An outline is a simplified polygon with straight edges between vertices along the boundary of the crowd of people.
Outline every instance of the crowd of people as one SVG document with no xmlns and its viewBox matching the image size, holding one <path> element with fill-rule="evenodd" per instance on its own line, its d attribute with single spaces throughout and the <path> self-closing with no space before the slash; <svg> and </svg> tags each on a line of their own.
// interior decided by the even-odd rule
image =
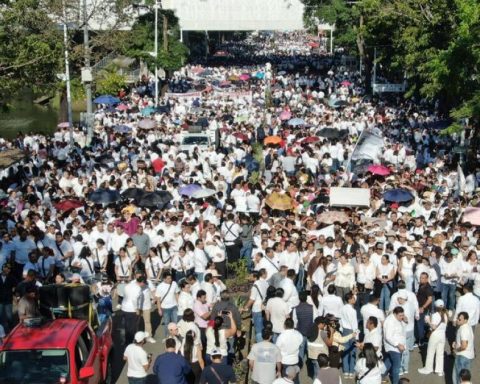
<svg viewBox="0 0 480 384">
<path fill-rule="evenodd" d="M 296 33 L 251 38 L 249 51 L 237 42 L 225 43 L 221 49 L 231 51 L 223 66 L 207 68 L 189 64 L 174 74 L 172 82 L 180 91 L 190 87 L 194 92 L 167 94 L 156 109 L 148 84 L 122 91 L 120 104 L 97 106 L 93 139 L 88 146 L 86 130 L 60 128 L 50 137 L 31 133 L 3 146 L 21 148 L 29 157 L 4 171 L 2 180 L 0 314 L 5 333 L 14 326 L 14 307 L 20 321 L 38 315 L 35 290 L 43 284 L 81 283 L 91 285 L 100 321 L 112 316 L 121 316 L 125 333 L 127 376 L 131 384 L 145 383 L 150 367 L 161 384 L 206 383 L 236 383 L 235 365 L 245 335 L 247 314 L 251 314 L 255 342 L 247 353 L 251 381 L 260 384 L 298 383 L 303 369 L 315 384 L 360 383 L 407 383 L 415 347 L 428 351 L 420 374 L 445 375 L 445 351 L 454 356 L 453 383 L 469 383 L 475 351 L 475 329 L 480 317 L 480 230 L 461 218 L 466 208 L 478 203 L 479 169 L 461 170 L 458 155 L 452 150 L 458 138 L 439 135 L 440 120 L 434 107 L 421 100 L 363 98 L 364 85 L 358 73 L 315 54 L 307 36 Z M 180 150 L 181 139 L 190 125 L 202 125 L 205 131 L 220 133 L 219 145 L 185 152 Z M 235 304 L 229 284 L 233 265 L 243 260 L 252 277 L 249 299 L 242 305 Z M 336 207 L 328 204 L 333 187 L 370 191 L 369 205 Z M 382 144 L 358 154 L 364 136 L 372 131 Z M 143 349 L 144 343 L 165 343 L 165 352 L 154 358 Z M 393 200 L 386 194 L 399 189 L 410 197 Z M 141 198 L 155 193 L 169 201 L 153 202 Z M 163 323 L 158 330 L 151 326 L 155 311 Z M 380 166 L 382 173 L 368 166 L 368 161 Z M 264 66 L 266 56 L 274 66 Z"/>
</svg>

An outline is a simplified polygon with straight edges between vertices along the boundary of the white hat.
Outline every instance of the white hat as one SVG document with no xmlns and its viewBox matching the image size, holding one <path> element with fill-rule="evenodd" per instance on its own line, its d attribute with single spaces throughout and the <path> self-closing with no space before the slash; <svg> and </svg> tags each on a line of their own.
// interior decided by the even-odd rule
<svg viewBox="0 0 480 384">
<path fill-rule="evenodd" d="M 408 295 L 407 290 L 403 289 L 399 289 L 398 292 L 398 298 L 401 299 L 407 300 L 408 299 Z"/>
<path fill-rule="evenodd" d="M 150 336 L 148 332 L 138 331 L 137 333 L 136 331 L 134 338 L 135 342 L 139 343 L 143 341 Z"/>
<path fill-rule="evenodd" d="M 444 307 L 445 305 L 443 300 L 442 299 L 438 299 L 434 302 L 434 306 L 437 307 Z"/>
</svg>

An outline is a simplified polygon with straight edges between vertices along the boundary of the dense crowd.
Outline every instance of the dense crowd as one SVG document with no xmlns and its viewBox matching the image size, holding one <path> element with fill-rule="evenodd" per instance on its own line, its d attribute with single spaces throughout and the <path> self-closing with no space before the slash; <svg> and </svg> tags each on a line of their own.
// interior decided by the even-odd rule
<svg viewBox="0 0 480 384">
<path fill-rule="evenodd" d="M 29 157 L 4 171 L 2 209 L 0 218 L 2 275 L 0 293 L 1 322 L 7 333 L 14 324 L 13 302 L 20 321 L 38 315 L 36 289 L 43 284 L 90 284 L 100 321 L 113 315 L 123 318 L 129 383 L 144 383 L 151 365 L 161 384 L 237 382 L 232 364 L 237 361 L 245 331 L 245 316 L 251 312 L 255 341 L 248 353 L 251 381 L 261 384 L 299 383 L 300 370 L 305 368 L 314 384 L 353 382 L 373 384 L 389 379 L 392 384 L 406 383 L 414 347 L 427 348 L 426 363 L 419 373 L 444 375 L 444 350 L 455 355 L 453 383 L 467 383 L 474 355 L 474 331 L 480 316 L 479 230 L 463 218 L 464 210 L 478 202 L 479 169 L 461 170 L 459 155 L 452 150 L 458 138 L 439 135 L 440 120 L 433 107 L 423 101 L 363 98 L 364 84 L 357 72 L 335 66 L 330 58 L 318 59 L 305 36 L 283 34 L 256 38 L 248 42 L 256 51 L 234 42 L 222 45 L 233 61 L 245 54 L 245 64 L 204 67 L 188 65 L 175 73 L 170 83 L 172 90 L 193 92 L 167 94 L 156 109 L 149 82 L 120 94 L 121 103 L 97 105 L 93 139 L 88 147 L 86 131 L 76 127 L 71 147 L 69 128 L 59 128 L 51 137 L 29 134 L 3 146 L 24 149 Z M 247 302 L 239 307 L 227 287 L 232 265 L 244 259 L 253 279 Z M 181 139 L 192 124 L 220 134 L 219 146 L 180 151 Z M 357 206 L 354 189 L 349 191 L 351 202 L 340 208 L 329 204 L 333 188 L 355 188 L 370 191 L 368 206 Z M 154 360 L 142 346 L 162 340 L 167 350 Z M 366 136 L 380 138 L 380 145 L 365 149 Z M 163 327 L 152 330 L 153 312 L 159 312 Z M 269 66 L 254 64 L 256 55 L 274 63 L 270 75 Z M 452 340 L 447 337 L 447 329 L 456 330 Z"/>
</svg>

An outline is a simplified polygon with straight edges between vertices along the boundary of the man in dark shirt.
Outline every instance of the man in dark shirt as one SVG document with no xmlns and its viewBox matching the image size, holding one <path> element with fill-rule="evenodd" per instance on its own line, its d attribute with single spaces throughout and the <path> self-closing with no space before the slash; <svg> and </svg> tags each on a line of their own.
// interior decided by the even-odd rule
<svg viewBox="0 0 480 384">
<path fill-rule="evenodd" d="M 234 371 L 232 367 L 226 364 L 222 363 L 222 355 L 221 351 L 217 349 L 213 349 L 211 353 L 212 364 L 204 368 L 200 380 L 200 384 L 236 384 L 236 377 Z"/>
<path fill-rule="evenodd" d="M 168 338 L 166 341 L 166 352 L 158 356 L 155 361 L 153 368 L 153 371 L 157 377 L 159 384 L 187 384 L 186 376 L 190 373 L 191 367 L 185 358 L 181 355 L 176 353 L 176 343 L 174 339 Z"/>
<path fill-rule="evenodd" d="M 2 270 L 0 276 L 0 316 L 1 322 L 6 332 L 9 332 L 13 324 L 13 300 L 14 288 L 16 284 L 16 280 L 11 273 L 11 266 L 9 263 L 5 263 L 2 267 Z"/>
<path fill-rule="evenodd" d="M 429 277 L 427 273 L 423 272 L 420 276 L 420 282 L 417 294 L 417 298 L 419 307 L 419 319 L 416 324 L 417 324 L 417 334 L 418 344 L 421 345 L 424 343 L 425 331 L 425 317 L 430 311 L 434 293 L 432 288 L 429 283 Z"/>
</svg>

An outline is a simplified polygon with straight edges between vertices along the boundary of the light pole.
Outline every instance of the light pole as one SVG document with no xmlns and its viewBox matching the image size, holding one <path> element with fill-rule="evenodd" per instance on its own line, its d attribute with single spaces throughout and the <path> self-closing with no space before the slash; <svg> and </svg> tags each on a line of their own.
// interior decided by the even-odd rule
<svg viewBox="0 0 480 384">
<path fill-rule="evenodd" d="M 71 98 L 70 79 L 69 64 L 68 41 L 67 20 L 65 4 L 63 1 L 62 5 L 63 15 L 64 20 L 63 21 L 64 45 L 65 70 L 66 91 L 67 101 L 67 112 L 69 128 L 69 141 L 70 147 L 73 147 L 74 140 L 73 139 L 73 126 L 72 107 Z"/>
<path fill-rule="evenodd" d="M 87 8 L 87 0 L 83 0 L 83 7 L 84 37 L 84 55 L 85 67 L 84 69 L 88 78 L 84 79 L 86 99 L 87 115 L 86 121 L 87 131 L 87 140 L 86 142 L 88 146 L 92 139 L 93 132 L 92 121 L 93 110 L 92 101 L 92 92 L 90 60 L 89 35 L 88 27 Z"/>
<path fill-rule="evenodd" d="M 155 10 L 155 26 L 154 37 L 155 35 L 154 42 L 154 46 L 155 68 L 155 107 L 159 106 L 158 105 L 158 95 L 159 91 L 158 86 L 159 86 L 158 81 L 158 15 L 159 3 L 160 2 L 156 1 L 154 6 Z"/>
</svg>

